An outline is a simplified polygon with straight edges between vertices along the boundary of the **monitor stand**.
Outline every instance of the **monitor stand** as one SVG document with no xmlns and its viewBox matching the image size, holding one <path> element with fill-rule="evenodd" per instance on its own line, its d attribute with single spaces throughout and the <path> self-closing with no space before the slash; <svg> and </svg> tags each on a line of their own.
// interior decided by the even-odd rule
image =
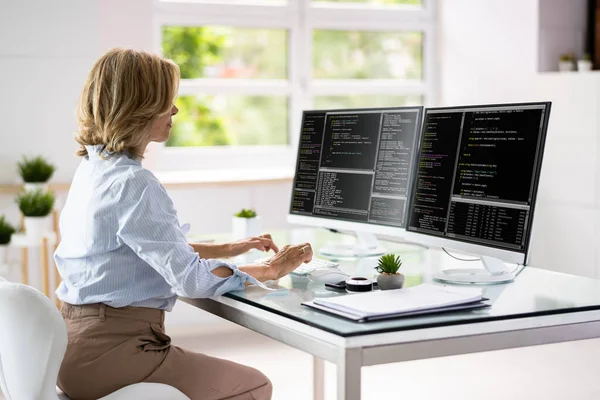
<svg viewBox="0 0 600 400">
<path fill-rule="evenodd" d="M 515 278 L 515 273 L 510 271 L 502 260 L 493 257 L 485 256 L 481 256 L 481 261 L 485 269 L 446 269 L 434 275 L 434 279 L 443 282 L 455 284 L 499 284 L 512 282 Z"/>
<path fill-rule="evenodd" d="M 320 248 L 319 251 L 322 255 L 334 258 L 355 258 L 380 256 L 386 253 L 385 248 L 381 247 L 377 238 L 374 234 L 366 232 L 356 231 L 357 242 L 354 244 L 343 244 L 339 243 L 327 244 Z"/>
</svg>

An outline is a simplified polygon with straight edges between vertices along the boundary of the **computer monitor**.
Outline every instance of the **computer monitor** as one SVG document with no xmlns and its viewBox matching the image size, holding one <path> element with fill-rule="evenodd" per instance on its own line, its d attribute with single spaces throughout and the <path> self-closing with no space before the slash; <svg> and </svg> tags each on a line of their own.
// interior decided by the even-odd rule
<svg viewBox="0 0 600 400">
<path fill-rule="evenodd" d="M 526 265 L 543 153 L 551 103 L 509 104 L 426 109 L 414 177 L 414 183 L 411 187 L 406 237 L 431 246 L 446 247 L 480 255 L 485 269 L 447 270 L 435 276 L 439 280 L 458 283 L 494 283 L 511 281 L 514 277 L 503 261 Z"/>
<path fill-rule="evenodd" d="M 385 250 L 380 247 L 374 234 L 402 236 L 405 231 L 405 219 L 407 200 L 422 118 L 423 106 L 408 107 L 305 111 L 303 115 L 298 150 L 297 162 L 288 221 L 292 223 L 342 230 L 356 231 L 359 240 L 357 245 L 347 246 L 325 246 L 319 250 L 321 254 L 337 257 L 357 257 L 383 254 Z"/>
</svg>

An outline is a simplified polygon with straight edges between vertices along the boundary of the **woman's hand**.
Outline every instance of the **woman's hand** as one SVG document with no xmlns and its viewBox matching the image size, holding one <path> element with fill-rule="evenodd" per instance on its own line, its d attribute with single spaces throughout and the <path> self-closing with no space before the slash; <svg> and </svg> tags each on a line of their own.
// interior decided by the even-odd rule
<svg viewBox="0 0 600 400">
<path fill-rule="evenodd" d="M 311 246 L 308 242 L 303 244 L 294 246 L 286 245 L 270 259 L 261 263 L 245 265 L 239 267 L 240 270 L 247 273 L 262 282 L 269 280 L 276 280 L 288 274 L 302 264 L 312 261 L 313 251 Z"/>
<path fill-rule="evenodd" d="M 311 245 L 308 243 L 304 243 L 304 244 L 292 246 L 288 245 L 284 246 L 281 250 L 271 258 L 265 262 L 267 269 L 267 274 L 270 280 L 278 279 L 290 273 L 303 263 L 307 263 L 312 260 L 313 252 Z"/>
<path fill-rule="evenodd" d="M 273 241 L 270 234 L 265 234 L 257 237 L 253 237 L 245 239 L 235 242 L 229 244 L 229 254 L 228 256 L 232 257 L 240 255 L 245 253 L 253 249 L 255 249 L 266 252 L 273 250 L 276 254 L 279 250 L 276 245 Z"/>
</svg>

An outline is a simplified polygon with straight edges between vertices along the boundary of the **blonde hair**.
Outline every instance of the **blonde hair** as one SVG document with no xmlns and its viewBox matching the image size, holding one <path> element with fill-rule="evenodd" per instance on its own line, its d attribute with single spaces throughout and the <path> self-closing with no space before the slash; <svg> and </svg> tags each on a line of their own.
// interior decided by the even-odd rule
<svg viewBox="0 0 600 400">
<path fill-rule="evenodd" d="M 81 146 L 77 152 L 79 156 L 87 156 L 86 145 L 103 145 L 106 152 L 111 153 L 129 152 L 135 158 L 143 158 L 144 147 L 149 141 L 150 130 L 153 120 L 171 111 L 178 89 L 180 69 L 174 62 L 148 52 L 117 48 L 109 51 L 97 60 L 88 76 L 79 99 L 77 110 L 77 118 L 79 129 L 75 139 Z"/>
</svg>

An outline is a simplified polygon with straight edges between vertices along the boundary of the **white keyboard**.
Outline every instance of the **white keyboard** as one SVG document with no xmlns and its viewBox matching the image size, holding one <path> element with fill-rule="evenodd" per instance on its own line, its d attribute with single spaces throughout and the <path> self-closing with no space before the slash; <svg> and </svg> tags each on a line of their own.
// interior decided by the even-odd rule
<svg viewBox="0 0 600 400">
<path fill-rule="evenodd" d="M 312 257 L 314 258 L 308 263 L 304 263 L 290 273 L 299 276 L 304 276 L 317 269 L 322 268 L 334 268 L 340 265 L 339 263 L 327 260 Z M 263 262 L 269 259 L 270 258 L 262 258 L 254 261 L 259 263 Z"/>
<path fill-rule="evenodd" d="M 315 258 L 311 258 L 313 259 L 308 263 L 304 263 L 297 268 L 293 271 L 291 273 L 295 275 L 303 276 L 308 274 L 313 271 L 320 268 L 334 268 L 340 265 L 338 263 L 327 260 Z"/>
</svg>

